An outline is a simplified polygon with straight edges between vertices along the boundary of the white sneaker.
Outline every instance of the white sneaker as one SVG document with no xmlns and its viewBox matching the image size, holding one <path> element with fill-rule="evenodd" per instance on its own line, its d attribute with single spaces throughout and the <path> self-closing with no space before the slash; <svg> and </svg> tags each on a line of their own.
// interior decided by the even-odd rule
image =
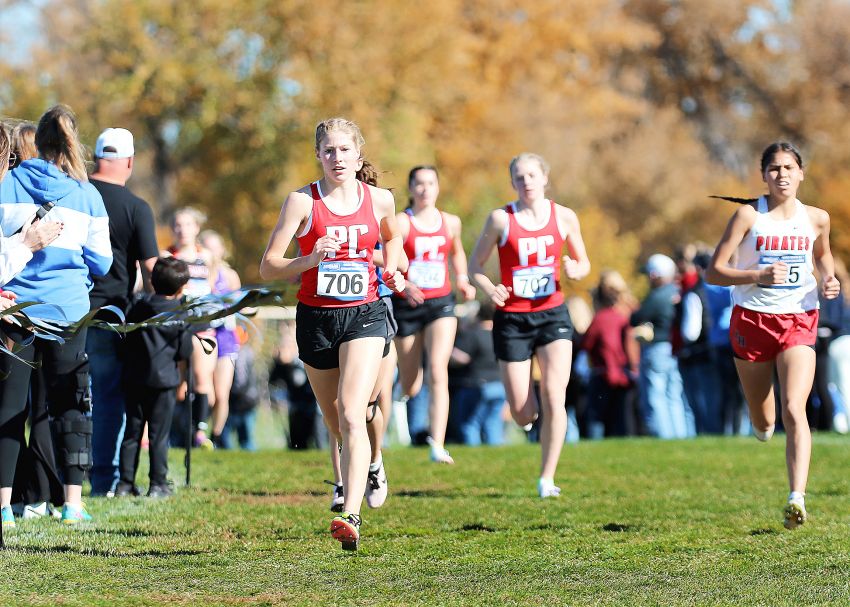
<svg viewBox="0 0 850 607">
<path fill-rule="evenodd" d="M 367 480 L 366 496 L 367 505 L 371 508 L 379 508 L 384 504 L 387 498 L 388 490 L 388 483 L 384 467 L 383 460 L 376 471 L 369 470 Z"/>
<path fill-rule="evenodd" d="M 22 516 L 23 520 L 40 518 L 50 516 L 51 512 L 46 501 L 40 503 L 28 504 L 24 506 Z"/>
<path fill-rule="evenodd" d="M 807 513 L 805 507 L 804 500 L 800 498 L 789 499 L 784 509 L 784 525 L 786 529 L 795 529 L 805 523 L 807 519 Z"/>
<path fill-rule="evenodd" d="M 427 441 L 430 446 L 430 457 L 431 461 L 436 463 L 451 464 L 455 463 L 453 459 L 445 448 L 444 446 L 438 445 L 434 442 L 432 438 L 428 437 Z"/>
<path fill-rule="evenodd" d="M 544 481 L 543 479 L 539 479 L 537 488 L 540 498 L 559 497 L 561 492 L 560 488 L 554 485 L 553 481 Z"/>
<path fill-rule="evenodd" d="M 757 439 L 762 442 L 766 442 L 770 440 L 774 433 L 775 427 L 774 425 L 770 425 L 764 432 L 760 431 L 753 427 L 753 432 Z"/>
</svg>

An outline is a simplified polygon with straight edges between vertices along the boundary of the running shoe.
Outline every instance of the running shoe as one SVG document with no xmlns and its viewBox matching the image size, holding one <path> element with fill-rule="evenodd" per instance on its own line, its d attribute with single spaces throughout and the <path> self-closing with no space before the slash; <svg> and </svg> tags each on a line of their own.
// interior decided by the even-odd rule
<svg viewBox="0 0 850 607">
<path fill-rule="evenodd" d="M 807 514 L 803 499 L 789 499 L 789 500 L 784 509 L 784 524 L 785 528 L 791 530 L 801 526 L 807 521 Z"/>
<path fill-rule="evenodd" d="M 0 509 L 0 518 L 2 518 L 2 529 L 10 529 L 15 528 L 16 524 L 14 519 L 14 515 L 11 506 L 7 506 Z"/>
<path fill-rule="evenodd" d="M 337 483 L 326 480 L 325 483 L 334 487 L 332 494 L 332 499 L 330 509 L 332 512 L 339 513 L 343 512 L 344 500 L 344 492 L 342 483 Z"/>
<path fill-rule="evenodd" d="M 771 425 L 763 432 L 758 430 L 754 428 L 752 430 L 757 439 L 762 442 L 766 442 L 770 440 L 773 435 L 775 430 L 775 426 Z"/>
<path fill-rule="evenodd" d="M 22 519 L 26 520 L 40 518 L 53 515 L 53 510 L 45 500 L 44 502 L 25 505 L 22 512 Z"/>
<path fill-rule="evenodd" d="M 85 504 L 81 503 L 79 506 L 75 506 L 67 504 L 63 506 L 61 518 L 61 522 L 66 525 L 75 525 L 84 522 L 88 522 L 93 520 L 91 515 L 85 510 Z"/>
<path fill-rule="evenodd" d="M 388 482 L 384 467 L 383 460 L 376 471 L 369 470 L 367 480 L 366 496 L 367 505 L 371 508 L 379 508 L 384 504 L 387 498 L 388 490 Z"/>
<path fill-rule="evenodd" d="M 454 464 L 454 460 L 444 446 L 436 444 L 432 438 L 428 436 L 427 441 L 430 446 L 430 458 L 433 463 Z"/>
<path fill-rule="evenodd" d="M 215 446 L 212 440 L 207 436 L 203 430 L 198 430 L 195 436 L 194 441 L 194 446 L 203 450 L 214 450 Z"/>
<path fill-rule="evenodd" d="M 537 487 L 540 498 L 559 497 L 560 495 L 561 489 L 555 485 L 552 481 L 546 481 L 543 479 L 539 479 Z"/>
<path fill-rule="evenodd" d="M 361 517 L 357 514 L 344 512 L 333 519 L 330 528 L 333 538 L 341 542 L 343 549 L 353 551 L 358 549 L 360 535 Z"/>
</svg>

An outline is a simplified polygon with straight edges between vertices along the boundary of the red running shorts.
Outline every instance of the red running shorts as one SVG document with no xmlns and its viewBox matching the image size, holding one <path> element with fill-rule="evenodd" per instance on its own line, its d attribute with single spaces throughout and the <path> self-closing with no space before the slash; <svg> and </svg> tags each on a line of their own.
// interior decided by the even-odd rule
<svg viewBox="0 0 850 607">
<path fill-rule="evenodd" d="M 730 321 L 730 339 L 735 356 L 745 361 L 762 362 L 774 360 L 780 352 L 795 346 L 814 346 L 817 336 L 818 310 L 811 310 L 803 313 L 779 314 L 759 312 L 735 306 Z"/>
</svg>

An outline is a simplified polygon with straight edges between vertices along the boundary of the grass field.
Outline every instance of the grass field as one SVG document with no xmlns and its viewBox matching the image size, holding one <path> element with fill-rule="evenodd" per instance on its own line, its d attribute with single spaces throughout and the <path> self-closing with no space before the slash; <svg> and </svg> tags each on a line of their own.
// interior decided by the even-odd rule
<svg viewBox="0 0 850 607">
<path fill-rule="evenodd" d="M 199 452 L 193 459 L 194 486 L 166 501 L 90 499 L 89 507 L 97 522 L 69 530 L 50 520 L 23 521 L 7 536 L 8 549 L 1 554 L 0 604 L 10 605 L 436 605 L 850 605 L 850 439 L 829 434 L 816 436 L 808 500 L 811 521 L 794 533 L 783 529 L 780 516 L 786 493 L 783 435 L 763 446 L 751 438 L 707 438 L 690 441 L 614 440 L 565 446 L 558 481 L 565 493 L 560 499 L 540 500 L 534 493 L 539 451 L 535 444 L 497 448 L 453 448 L 456 467 L 432 465 L 423 449 L 396 448 L 385 451 L 391 494 L 384 509 L 364 512 L 361 551 L 347 554 L 329 537 L 329 488 L 320 481 L 330 476 L 325 452 Z M 172 465 L 175 479 L 182 471 L 180 452 L 174 451 Z"/>
</svg>

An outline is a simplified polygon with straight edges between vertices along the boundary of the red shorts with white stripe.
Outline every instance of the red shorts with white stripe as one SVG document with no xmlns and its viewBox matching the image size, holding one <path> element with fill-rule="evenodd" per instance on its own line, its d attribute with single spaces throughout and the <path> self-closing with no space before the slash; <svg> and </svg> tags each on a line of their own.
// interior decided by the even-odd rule
<svg viewBox="0 0 850 607">
<path fill-rule="evenodd" d="M 802 313 L 780 314 L 758 312 L 735 305 L 730 322 L 730 339 L 735 356 L 743 360 L 754 362 L 762 362 L 774 360 L 779 353 L 792 347 L 801 345 L 814 346 L 817 338 L 818 309 Z"/>
</svg>

